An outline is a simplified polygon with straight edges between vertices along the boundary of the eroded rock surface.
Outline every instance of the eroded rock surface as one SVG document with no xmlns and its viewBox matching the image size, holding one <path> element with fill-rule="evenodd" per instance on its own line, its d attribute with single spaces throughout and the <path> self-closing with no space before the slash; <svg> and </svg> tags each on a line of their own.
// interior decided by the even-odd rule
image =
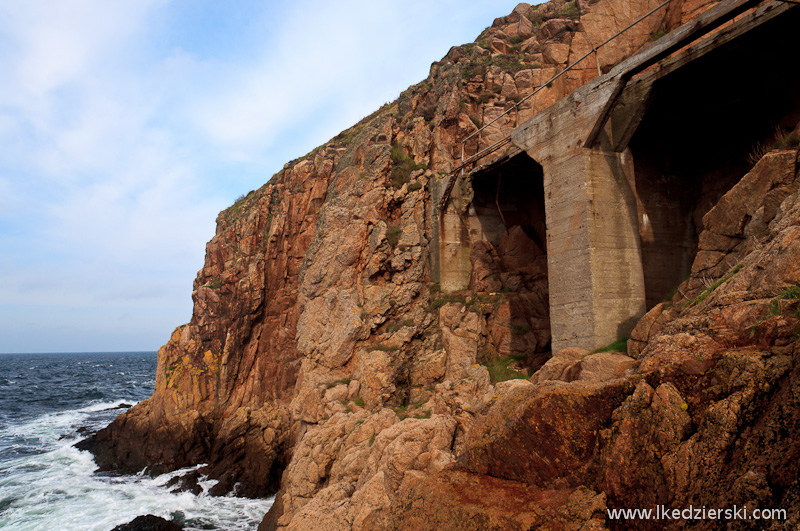
<svg viewBox="0 0 800 531">
<path fill-rule="evenodd" d="M 661 2 L 654 0 L 557 0 L 539 6 L 519 5 L 471 43 L 452 48 L 423 81 L 336 138 L 286 166 L 265 185 L 222 212 L 194 286 L 192 322 L 177 329 L 159 354 L 155 393 L 81 446 L 91 449 L 103 470 L 159 472 L 208 462 L 206 473 L 220 480 L 214 492 L 277 497 L 259 529 L 557 529 L 581 531 L 645 528 L 606 519 L 607 508 L 714 506 L 800 507 L 800 425 L 797 300 L 800 295 L 800 207 L 796 150 L 770 152 L 699 221 L 702 231 L 692 274 L 672 300 L 654 307 L 634 330 L 626 353 L 565 349 L 551 357 L 543 226 L 526 235 L 520 224 L 503 227 L 495 245 L 480 241 L 470 248 L 471 290 L 446 295 L 432 282 L 435 193 L 461 158 L 461 140 L 545 83 L 568 64 Z M 676 0 L 662 13 L 591 58 L 481 133 L 469 153 L 504 137 L 515 126 L 715 2 Z M 798 511 L 769 530 L 798 524 Z M 700 522 L 692 529 L 719 529 L 718 522 Z"/>
</svg>

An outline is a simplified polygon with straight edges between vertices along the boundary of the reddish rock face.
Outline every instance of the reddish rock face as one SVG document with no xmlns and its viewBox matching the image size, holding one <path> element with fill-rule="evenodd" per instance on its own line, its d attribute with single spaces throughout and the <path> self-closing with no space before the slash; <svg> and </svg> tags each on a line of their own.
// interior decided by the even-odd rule
<svg viewBox="0 0 800 531">
<path fill-rule="evenodd" d="M 660 2 L 609 0 L 554 1 L 540 6 L 519 5 L 510 16 L 499 19 L 473 43 L 451 49 L 426 80 L 325 145 L 286 166 L 271 181 L 221 213 L 193 290 L 194 310 L 190 324 L 179 327 L 159 353 L 155 393 L 85 443 L 103 470 L 160 472 L 203 462 L 220 482 L 214 492 L 261 496 L 277 492 L 275 504 L 260 529 L 561 529 L 565 530 L 644 529 L 640 522 L 608 522 L 605 509 L 669 505 L 798 507 L 800 447 L 797 299 L 800 282 L 800 210 L 796 150 L 768 154 L 706 216 L 692 275 L 671 302 L 658 305 L 634 329 L 627 354 L 565 350 L 548 359 L 549 327 L 545 255 L 518 226 L 501 226 L 496 242 L 474 242 L 470 291 L 443 295 L 431 281 L 435 196 L 440 178 L 461 160 L 461 139 L 548 80 L 566 65 Z M 469 154 L 506 135 L 510 129 L 646 44 L 656 30 L 674 28 L 714 2 L 675 0 L 666 11 L 544 90 L 465 148 Z M 700 522 L 695 529 L 719 529 L 718 522 Z"/>
<path fill-rule="evenodd" d="M 562 386 L 552 383 L 538 387 L 534 386 L 512 390 L 483 416 L 471 430 L 460 463 L 465 469 L 475 473 L 519 481 L 530 484 L 568 488 L 582 484 L 586 476 L 592 474 L 593 455 L 596 449 L 598 430 L 608 422 L 612 413 L 632 390 L 632 384 L 586 385 Z"/>
<path fill-rule="evenodd" d="M 602 518 L 606 507 L 604 496 L 588 489 L 538 489 L 522 483 L 504 480 L 488 476 L 452 470 L 427 478 L 421 477 L 409 482 L 406 490 L 399 492 L 392 508 L 391 529 L 403 530 L 430 529 L 444 530 L 505 531 L 536 529 L 603 529 L 599 519 L 596 526 L 587 524 L 593 520 L 595 515 Z"/>
</svg>

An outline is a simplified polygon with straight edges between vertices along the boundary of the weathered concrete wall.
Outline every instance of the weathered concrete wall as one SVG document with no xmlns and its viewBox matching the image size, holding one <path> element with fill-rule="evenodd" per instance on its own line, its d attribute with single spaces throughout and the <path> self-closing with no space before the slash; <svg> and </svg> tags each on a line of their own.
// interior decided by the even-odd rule
<svg viewBox="0 0 800 531">
<path fill-rule="evenodd" d="M 547 246 L 551 323 L 554 351 L 570 346 L 594 349 L 626 335 L 645 311 L 645 296 L 638 228 L 638 216 L 632 160 L 627 152 L 619 153 L 582 146 L 603 110 L 614 95 L 618 80 L 610 76 L 604 76 L 573 93 L 513 132 L 512 141 L 543 166 L 547 228 Z"/>
<path fill-rule="evenodd" d="M 704 60 L 717 65 L 718 73 L 709 73 L 699 92 L 712 90 L 712 96 L 674 118 L 677 110 L 662 106 L 653 131 L 672 121 L 684 129 L 721 122 L 733 130 L 747 94 L 727 90 L 725 99 L 713 94 L 715 84 L 751 90 L 737 80 L 719 81 L 719 72 L 736 74 L 743 41 L 768 42 L 770 34 L 786 35 L 789 30 L 776 32 L 760 26 L 788 12 L 790 5 L 773 2 L 741 15 L 760 2 L 753 0 L 726 0 L 619 64 L 608 73 L 595 79 L 522 124 L 511 133 L 512 143 L 541 165 L 544 171 L 548 277 L 553 351 L 573 345 L 593 349 L 626 336 L 648 307 L 652 307 L 683 279 L 694 253 L 699 216 L 708 197 L 720 195 L 708 182 L 728 182 L 706 169 L 690 167 L 673 173 L 658 150 L 680 153 L 680 146 L 657 146 L 655 151 L 640 148 L 649 142 L 664 143 L 665 139 L 649 130 L 646 142 L 638 132 L 659 93 L 685 106 L 675 95 L 697 84 L 681 79 L 681 69 L 695 63 L 697 69 L 710 71 Z M 442 288 L 452 290 L 469 286 L 469 239 L 496 239 L 497 220 L 482 225 L 469 222 L 468 201 L 457 207 L 449 207 L 442 220 Z M 765 135 L 756 129 L 792 110 L 796 74 L 780 65 L 792 62 L 781 56 L 781 61 L 769 70 L 777 85 L 791 87 L 780 99 L 760 94 L 765 113 L 753 111 L 748 123 L 754 134 L 734 134 L 750 143 Z M 722 147 L 700 157 L 717 168 L 732 146 L 724 131 Z M 776 43 L 760 47 L 749 64 L 760 64 L 787 48 Z M 709 138 L 697 130 L 693 144 L 703 145 Z M 691 167 L 703 150 L 684 156 Z M 683 50 L 679 50 L 714 30 L 715 34 Z M 682 139 L 681 131 L 671 131 L 670 139 Z M 709 114 L 707 109 L 720 107 L 722 98 L 726 107 Z M 791 26 L 794 20 L 783 16 L 780 23 Z M 635 136 L 639 135 L 638 148 L 631 151 Z M 746 152 L 748 146 L 735 146 L 738 153 Z M 732 174 L 742 176 L 738 162 Z M 673 91 L 664 80 L 673 79 Z M 692 72 L 687 76 L 696 80 L 699 74 Z M 738 16 L 734 23 L 718 29 Z"/>
<path fill-rule="evenodd" d="M 636 189 L 632 158 L 627 150 L 621 153 L 582 149 L 582 155 L 586 160 L 586 177 L 588 185 L 591 222 L 588 226 L 592 285 L 592 307 L 595 317 L 595 325 L 592 341 L 583 342 L 596 348 L 628 336 L 638 320 L 645 312 L 645 289 L 639 231 Z"/>
<path fill-rule="evenodd" d="M 468 288 L 471 275 L 469 221 L 465 211 L 465 203 L 469 201 L 463 197 L 463 182 L 453 188 L 450 200 L 443 212 L 439 212 L 438 216 L 437 231 L 439 254 L 438 260 L 439 270 L 438 280 L 443 291 L 448 292 L 460 291 Z M 438 200 L 433 202 L 438 205 Z"/>
<path fill-rule="evenodd" d="M 547 251 L 553 351 L 572 345 L 593 349 L 625 336 L 645 311 L 644 287 L 638 231 L 637 204 L 633 180 L 632 161 L 629 155 L 577 148 L 563 157 L 549 159 L 545 166 L 545 198 L 547 221 Z"/>
</svg>

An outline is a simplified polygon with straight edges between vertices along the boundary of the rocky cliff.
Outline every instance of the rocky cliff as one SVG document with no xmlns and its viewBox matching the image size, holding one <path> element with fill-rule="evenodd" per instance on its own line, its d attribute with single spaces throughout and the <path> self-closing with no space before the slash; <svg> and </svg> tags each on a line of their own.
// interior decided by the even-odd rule
<svg viewBox="0 0 800 531">
<path fill-rule="evenodd" d="M 194 286 L 192 322 L 177 329 L 159 353 L 155 393 L 85 443 L 104 470 L 157 472 L 208 462 L 207 474 L 220 480 L 214 492 L 277 498 L 261 529 L 565 529 L 648 528 L 644 524 L 607 521 L 606 508 L 704 505 L 788 508 L 792 526 L 800 519 L 800 361 L 796 336 L 800 328 L 800 210 L 797 149 L 760 152 L 752 170 L 697 212 L 699 244 L 691 275 L 670 301 L 655 306 L 634 329 L 627 351 L 594 353 L 572 348 L 550 355 L 546 265 L 529 250 L 545 240 L 508 223 L 498 251 L 481 243 L 472 246 L 472 290 L 446 295 L 432 279 L 437 205 L 432 197 L 461 159 L 461 140 L 542 85 L 563 68 L 661 2 L 649 0 L 554 1 L 538 6 L 520 5 L 481 34 L 475 42 L 456 47 L 431 67 L 429 77 L 328 143 L 288 164 L 266 184 L 221 213 Z M 715 3 L 711 0 L 675 0 L 489 127 L 465 148 L 471 154 L 507 135 L 513 127 Z M 696 529 L 717 529 L 719 522 L 698 522 Z"/>
</svg>

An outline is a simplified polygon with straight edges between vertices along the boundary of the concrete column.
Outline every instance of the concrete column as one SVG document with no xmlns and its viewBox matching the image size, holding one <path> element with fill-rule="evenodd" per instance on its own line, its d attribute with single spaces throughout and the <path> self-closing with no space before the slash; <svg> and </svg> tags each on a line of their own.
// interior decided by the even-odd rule
<svg viewBox="0 0 800 531">
<path fill-rule="evenodd" d="M 469 229 L 457 212 L 455 207 L 451 204 L 442 215 L 439 222 L 440 238 L 440 281 L 441 289 L 446 292 L 451 292 L 463 290 L 469 287 L 471 273 Z"/>
<path fill-rule="evenodd" d="M 434 235 L 432 265 L 432 278 L 440 284 L 442 290 L 446 292 L 453 292 L 468 289 L 471 275 L 470 247 L 471 243 L 464 206 L 468 203 L 469 198 L 464 198 L 463 182 L 458 182 L 453 189 L 447 205 L 443 213 L 437 210 L 433 213 L 434 229 Z M 432 204 L 436 205 L 440 204 L 443 192 L 448 182 L 438 182 L 431 185 L 432 199 Z"/>
<path fill-rule="evenodd" d="M 550 157 L 543 162 L 547 227 L 548 274 L 553 351 L 572 346 L 594 349 L 626 336 L 645 311 L 645 296 L 638 228 L 637 209 L 632 159 L 627 152 L 617 153 L 575 147 L 558 157 Z"/>
</svg>

